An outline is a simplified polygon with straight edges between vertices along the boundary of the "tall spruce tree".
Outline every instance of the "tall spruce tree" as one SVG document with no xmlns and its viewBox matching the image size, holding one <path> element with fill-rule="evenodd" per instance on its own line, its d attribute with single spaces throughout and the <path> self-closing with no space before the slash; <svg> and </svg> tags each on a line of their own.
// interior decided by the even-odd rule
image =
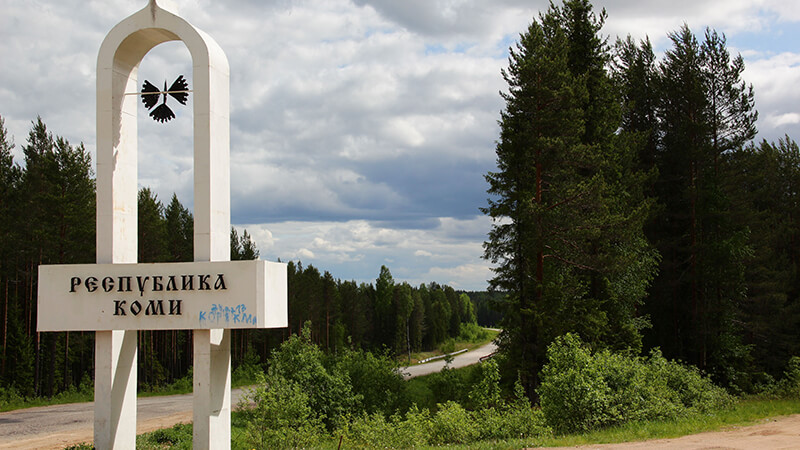
<svg viewBox="0 0 800 450">
<path fill-rule="evenodd" d="M 506 355 L 505 373 L 519 373 L 529 395 L 533 395 L 546 346 L 558 335 L 575 330 L 596 347 L 639 348 L 644 321 L 636 317 L 636 306 L 641 302 L 654 270 L 655 255 L 644 239 L 641 228 L 649 205 L 643 197 L 634 141 L 616 135 L 620 118 L 614 85 L 606 69 L 611 58 L 605 40 L 598 36 L 606 14 L 595 15 L 587 0 L 569 0 L 560 7 L 553 6 L 532 23 L 515 48 L 510 49 L 509 69 L 502 71 L 510 92 L 502 94 L 507 104 L 500 121 L 501 135 L 496 151 L 499 171 L 488 173 L 489 206 L 482 210 L 494 219 L 483 257 L 497 265 L 489 288 L 506 292 L 500 348 Z"/>
</svg>

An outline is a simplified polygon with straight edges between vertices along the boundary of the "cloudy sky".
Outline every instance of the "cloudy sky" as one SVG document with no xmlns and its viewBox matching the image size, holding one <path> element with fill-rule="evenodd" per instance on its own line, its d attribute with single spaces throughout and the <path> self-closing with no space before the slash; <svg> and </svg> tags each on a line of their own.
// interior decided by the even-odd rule
<svg viewBox="0 0 800 450">
<path fill-rule="evenodd" d="M 547 0 L 176 0 L 181 15 L 216 39 L 228 56 L 231 70 L 231 133 L 232 223 L 251 232 L 264 259 L 298 260 L 330 272 L 336 278 L 373 282 L 381 265 L 388 265 L 395 279 L 416 284 L 435 281 L 461 289 L 483 290 L 490 275 L 489 264 L 481 259 L 482 245 L 491 224 L 478 210 L 486 204 L 484 173 L 494 168 L 499 111 L 504 107 L 498 92 L 505 88 L 499 71 L 507 65 L 507 51 Z M 0 0 L 0 113 L 15 140 L 18 163 L 32 122 L 39 114 L 53 133 L 95 151 L 95 63 L 101 41 L 114 25 L 147 4 L 145 0 Z M 775 140 L 786 134 L 800 140 L 800 2 L 792 0 L 611 0 L 594 5 L 609 12 L 604 33 L 612 39 L 629 34 L 638 39 L 648 35 L 660 53 L 668 46 L 667 33 L 687 23 L 699 36 L 707 26 L 727 34 L 729 50 L 743 54 L 747 67 L 744 79 L 755 86 L 760 139 Z M 175 108 L 178 118 L 167 124 L 156 124 L 139 108 L 139 184 L 151 187 L 166 204 L 174 191 L 185 205 L 192 207 L 192 108 Z M 139 78 L 159 86 L 183 73 L 192 85 L 189 52 L 175 42 L 156 47 L 141 63 Z"/>
</svg>

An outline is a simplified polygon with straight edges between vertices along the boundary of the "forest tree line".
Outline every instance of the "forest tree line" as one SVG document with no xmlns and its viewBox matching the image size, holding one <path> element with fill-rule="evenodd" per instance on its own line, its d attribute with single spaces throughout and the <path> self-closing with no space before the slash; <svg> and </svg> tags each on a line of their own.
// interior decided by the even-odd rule
<svg viewBox="0 0 800 450">
<path fill-rule="evenodd" d="M 573 331 L 594 349 L 638 353 L 659 347 L 665 356 L 693 364 L 727 386 L 747 391 L 781 374 L 791 355 L 800 355 L 799 193 L 800 151 L 791 137 L 755 144 L 757 114 L 754 89 L 743 80 L 744 59 L 727 51 L 725 36 L 707 28 L 699 39 L 687 25 L 669 34 L 671 45 L 659 60 L 648 38 L 639 42 L 629 37 L 611 43 L 601 32 L 607 13 L 596 13 L 588 0 L 565 0 L 537 16 L 510 51 L 509 66 L 502 73 L 508 85 L 500 121 L 501 133 L 496 147 L 498 170 L 487 175 L 490 198 L 484 212 L 495 220 L 485 246 L 485 258 L 496 264 L 491 289 L 508 294 L 497 305 L 504 314 L 500 339 L 505 375 L 513 379 L 519 372 L 529 397 L 535 398 L 547 346 L 558 337 Z"/>
<path fill-rule="evenodd" d="M 0 302 L 0 378 L 2 385 L 24 396 L 49 396 L 92 382 L 94 358 L 94 332 L 36 332 L 38 265 L 91 263 L 95 262 L 95 182 L 90 155 L 82 144 L 76 146 L 48 131 L 41 117 L 34 121 L 23 149 L 24 165 L 15 163 L 12 152 L 14 145 L 0 116 Z M 248 363 L 266 362 L 271 351 L 308 321 L 314 342 L 329 352 L 355 348 L 401 355 L 431 347 L 459 334 L 461 325 L 476 323 L 475 308 L 467 295 L 434 283 L 413 287 L 406 283 L 395 283 L 388 268 L 382 267 L 375 284 L 339 280 L 311 265 L 288 262 L 289 328 L 273 330 L 232 330 L 232 362 L 234 369 L 247 358 Z M 177 262 L 193 260 L 193 215 L 174 194 L 166 207 L 150 188 L 141 188 L 138 194 L 138 262 Z M 158 387 L 186 376 L 192 366 L 192 330 L 139 330 L 138 335 L 139 386 Z M 231 260 L 256 259 L 261 255 L 246 229 L 241 234 L 231 228 Z"/>
</svg>

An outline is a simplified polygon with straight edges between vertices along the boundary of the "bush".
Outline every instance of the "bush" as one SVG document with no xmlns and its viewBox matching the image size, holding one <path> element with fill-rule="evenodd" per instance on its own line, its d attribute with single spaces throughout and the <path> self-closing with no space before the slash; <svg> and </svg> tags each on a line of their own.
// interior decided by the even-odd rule
<svg viewBox="0 0 800 450">
<path fill-rule="evenodd" d="M 391 416 L 389 420 L 379 413 L 364 415 L 346 423 L 337 431 L 337 435 L 342 437 L 349 447 L 378 448 L 408 448 L 426 445 L 431 423 L 429 414 L 426 409 L 421 412 L 414 407 L 404 418 L 397 415 Z"/>
<path fill-rule="evenodd" d="M 352 387 L 352 394 L 359 399 L 359 410 L 364 411 L 368 414 L 379 412 L 387 417 L 405 405 L 406 395 L 406 384 L 393 359 L 386 355 L 377 355 L 361 350 L 345 350 L 340 355 L 333 358 L 333 364 L 336 373 L 346 374 Z"/>
<path fill-rule="evenodd" d="M 293 448 L 314 446 L 323 435 L 324 429 L 321 419 L 312 408 L 311 398 L 297 383 L 275 375 L 265 377 L 261 374 L 258 386 L 248 391 L 240 405 L 246 422 L 246 441 L 255 448 Z M 251 402 L 255 406 L 248 406 Z"/>
<path fill-rule="evenodd" d="M 534 409 L 527 405 L 515 405 L 506 409 L 488 408 L 475 411 L 476 421 L 479 425 L 478 436 L 480 440 L 494 439 L 499 440 L 523 438 L 537 438 L 552 435 L 552 430 L 547 425 L 546 419 L 541 409 Z"/>
<path fill-rule="evenodd" d="M 484 341 L 489 338 L 489 334 L 487 330 L 481 327 L 475 323 L 461 323 L 460 326 L 459 335 L 458 339 L 465 342 L 476 343 Z"/>
<path fill-rule="evenodd" d="M 800 357 L 794 356 L 789 359 L 787 366 L 787 369 L 784 373 L 784 378 L 782 381 L 782 390 L 785 396 L 800 398 Z"/>
<path fill-rule="evenodd" d="M 246 352 L 241 363 L 233 370 L 232 377 L 232 386 L 241 386 L 250 385 L 256 383 L 258 379 L 258 374 L 263 373 L 263 369 L 260 363 L 257 353 L 253 348 L 249 348 Z"/>
<path fill-rule="evenodd" d="M 475 441 L 479 435 L 478 428 L 469 412 L 456 402 L 446 402 L 448 403 L 438 405 L 439 410 L 434 416 L 431 423 L 431 431 L 429 443 L 433 445 L 448 444 L 458 444 L 469 443 Z"/>
<path fill-rule="evenodd" d="M 449 338 L 440 344 L 440 351 L 445 354 L 449 354 L 455 352 L 456 350 L 456 343 L 454 338 Z"/>
<path fill-rule="evenodd" d="M 547 350 L 548 361 L 542 371 L 541 384 L 538 390 L 543 411 L 548 423 L 557 431 L 562 433 L 587 431 L 592 429 L 639 420 L 667 419 L 695 413 L 703 413 L 729 406 L 734 400 L 725 390 L 715 385 L 695 368 L 664 359 L 659 351 L 653 351 L 648 359 L 603 351 L 593 355 L 576 335 L 568 334 L 556 339 Z"/>
<path fill-rule="evenodd" d="M 352 390 L 352 384 L 348 374 L 335 365 L 330 370 L 324 366 L 325 357 L 323 353 L 316 345 L 311 342 L 310 327 L 305 325 L 300 336 L 294 335 L 284 342 L 271 356 L 267 379 L 281 379 L 286 380 L 308 395 L 308 404 L 315 416 L 321 419 L 329 429 L 334 429 L 336 420 L 341 417 L 357 413 L 362 400 L 361 396 L 356 394 Z"/>
<path fill-rule="evenodd" d="M 479 365 L 480 377 L 477 383 L 473 384 L 469 396 L 470 401 L 472 406 L 478 409 L 483 409 L 497 407 L 502 404 L 502 400 L 500 386 L 500 375 L 498 366 L 496 361 L 490 359 Z"/>
<path fill-rule="evenodd" d="M 25 400 L 17 391 L 14 387 L 6 387 L 0 386 L 0 411 L 12 408 L 17 406 L 23 404 Z"/>
<path fill-rule="evenodd" d="M 576 335 L 568 334 L 556 339 L 547 350 L 548 363 L 543 367 L 538 392 L 542 409 L 549 424 L 558 432 L 586 431 L 607 424 L 609 419 L 611 391 L 605 381 L 599 367 L 595 364 L 591 354 Z"/>
</svg>

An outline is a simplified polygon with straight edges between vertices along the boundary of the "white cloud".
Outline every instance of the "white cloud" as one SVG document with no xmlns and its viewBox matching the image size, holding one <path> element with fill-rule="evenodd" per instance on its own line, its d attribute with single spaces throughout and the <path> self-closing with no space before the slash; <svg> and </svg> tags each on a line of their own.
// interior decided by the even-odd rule
<svg viewBox="0 0 800 450">
<path fill-rule="evenodd" d="M 466 264 L 455 267 L 448 268 L 436 267 L 432 267 L 422 276 L 426 279 L 432 280 L 444 284 L 449 285 L 456 289 L 472 290 L 476 284 L 475 280 L 487 280 L 491 278 L 493 274 L 488 264 Z M 484 286 L 479 289 L 485 289 Z"/>
<path fill-rule="evenodd" d="M 179 0 L 180 14 L 218 40 L 229 59 L 231 71 L 231 141 L 233 221 L 253 235 L 264 258 L 302 259 L 345 279 L 374 280 L 381 264 L 389 264 L 395 278 L 416 284 L 433 279 L 476 290 L 485 287 L 487 265 L 480 259 L 490 222 L 478 213 L 486 198 L 483 174 L 494 169 L 499 114 L 504 104 L 497 92 L 506 88 L 499 71 L 507 65 L 505 50 L 549 2 L 542 0 L 410 0 L 269 0 Z M 145 5 L 146 1 L 0 0 L 0 60 L 7 62 L 0 71 L 0 112 L 17 144 L 15 155 L 19 159 L 31 122 L 39 113 L 51 131 L 93 151 L 95 130 L 94 75 L 98 47 L 108 30 L 125 17 Z M 780 0 L 630 1 L 610 0 L 604 3 L 609 15 L 604 34 L 649 36 L 661 50 L 668 44 L 667 33 L 686 22 L 698 33 L 707 25 L 731 36 L 767 36 L 780 25 L 788 29 L 800 20 L 800 5 Z M 755 85 L 761 137 L 800 136 L 800 52 L 759 48 L 745 39 L 736 45 L 746 58 L 745 79 Z M 175 191 L 184 205 L 192 206 L 192 109 L 186 106 L 169 125 L 156 124 L 139 109 L 139 182 L 154 189 L 165 204 Z M 191 72 L 187 51 L 177 42 L 156 47 L 140 65 L 140 78 L 157 82 Z"/>
</svg>

